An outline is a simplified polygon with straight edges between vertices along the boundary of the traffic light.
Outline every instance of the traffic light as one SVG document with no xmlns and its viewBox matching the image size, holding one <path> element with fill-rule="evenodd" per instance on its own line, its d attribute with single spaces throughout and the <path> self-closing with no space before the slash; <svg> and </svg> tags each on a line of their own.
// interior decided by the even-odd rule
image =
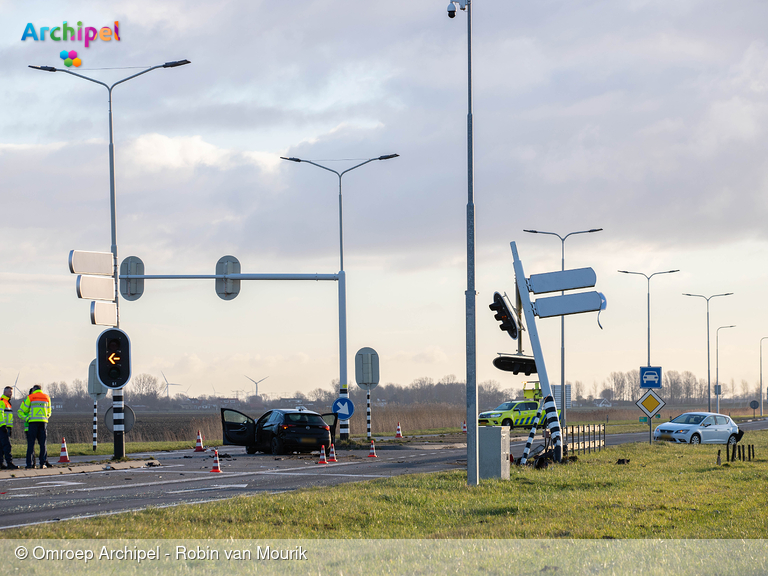
<svg viewBox="0 0 768 576">
<path fill-rule="evenodd" d="M 101 333 L 97 341 L 97 352 L 96 357 L 98 378 L 103 385 L 111 389 L 122 389 L 128 382 L 131 375 L 130 341 L 126 333 L 119 329 L 111 328 Z"/>
<path fill-rule="evenodd" d="M 493 304 L 488 305 L 490 309 L 495 312 L 494 318 L 500 322 L 500 329 L 507 332 L 513 340 L 518 338 L 518 328 L 516 315 L 512 313 L 502 295 L 495 291 Z"/>
<path fill-rule="evenodd" d="M 516 375 L 521 372 L 528 376 L 533 373 L 537 373 L 536 363 L 533 357 L 518 355 L 501 355 L 493 360 L 493 363 L 496 368 L 501 370 L 511 372 Z"/>
</svg>

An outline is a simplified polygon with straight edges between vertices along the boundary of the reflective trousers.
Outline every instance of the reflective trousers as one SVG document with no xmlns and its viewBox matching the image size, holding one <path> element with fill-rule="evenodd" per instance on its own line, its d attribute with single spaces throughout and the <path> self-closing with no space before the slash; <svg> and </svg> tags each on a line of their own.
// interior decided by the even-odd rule
<svg viewBox="0 0 768 576">
<path fill-rule="evenodd" d="M 40 456 L 39 461 L 41 466 L 47 463 L 47 452 L 46 448 L 47 428 L 47 422 L 29 422 L 28 438 L 26 461 L 26 465 L 28 468 L 33 466 L 33 459 L 35 440 L 37 440 L 40 446 Z"/>
<path fill-rule="evenodd" d="M 0 427 L 0 463 L 4 459 L 8 465 L 12 465 L 12 449 L 9 435 L 6 427 Z"/>
</svg>

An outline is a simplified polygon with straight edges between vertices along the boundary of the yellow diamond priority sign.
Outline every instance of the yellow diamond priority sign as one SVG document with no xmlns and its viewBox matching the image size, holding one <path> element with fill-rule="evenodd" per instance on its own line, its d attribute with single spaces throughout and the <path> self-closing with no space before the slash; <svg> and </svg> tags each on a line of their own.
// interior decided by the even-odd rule
<svg viewBox="0 0 768 576">
<path fill-rule="evenodd" d="M 650 419 L 665 406 L 665 402 L 650 388 L 636 403 L 636 404 Z"/>
</svg>

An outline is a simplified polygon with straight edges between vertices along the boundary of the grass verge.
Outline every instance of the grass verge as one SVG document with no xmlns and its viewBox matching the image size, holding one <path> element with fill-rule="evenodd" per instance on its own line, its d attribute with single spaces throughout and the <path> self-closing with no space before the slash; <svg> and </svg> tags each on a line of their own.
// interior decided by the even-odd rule
<svg viewBox="0 0 768 576">
<path fill-rule="evenodd" d="M 768 524 L 764 512 L 768 504 L 768 492 L 764 489 L 768 475 L 768 431 L 746 433 L 742 443 L 755 445 L 757 458 L 750 462 L 735 462 L 716 466 L 717 447 L 641 443 L 609 448 L 599 453 L 580 457 L 576 463 L 539 470 L 513 468 L 510 480 L 486 480 L 476 487 L 467 487 L 465 471 L 406 476 L 277 494 L 262 494 L 201 505 L 189 505 L 23 528 L 13 531 L 14 538 L 252 538 L 255 534 L 262 538 L 583 538 L 595 539 L 642 538 L 678 539 L 683 538 L 764 538 Z M 616 465 L 619 458 L 631 460 L 628 465 Z"/>
</svg>

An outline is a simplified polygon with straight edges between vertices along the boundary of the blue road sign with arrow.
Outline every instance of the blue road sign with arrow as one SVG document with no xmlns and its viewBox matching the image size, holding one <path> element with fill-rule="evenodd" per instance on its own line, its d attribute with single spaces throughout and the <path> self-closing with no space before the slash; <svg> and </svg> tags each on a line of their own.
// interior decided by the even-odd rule
<svg viewBox="0 0 768 576">
<path fill-rule="evenodd" d="M 351 399 L 342 397 L 339 397 L 333 402 L 332 407 L 332 412 L 338 414 L 340 420 L 348 420 L 353 415 L 354 411 L 354 405 Z"/>
</svg>

